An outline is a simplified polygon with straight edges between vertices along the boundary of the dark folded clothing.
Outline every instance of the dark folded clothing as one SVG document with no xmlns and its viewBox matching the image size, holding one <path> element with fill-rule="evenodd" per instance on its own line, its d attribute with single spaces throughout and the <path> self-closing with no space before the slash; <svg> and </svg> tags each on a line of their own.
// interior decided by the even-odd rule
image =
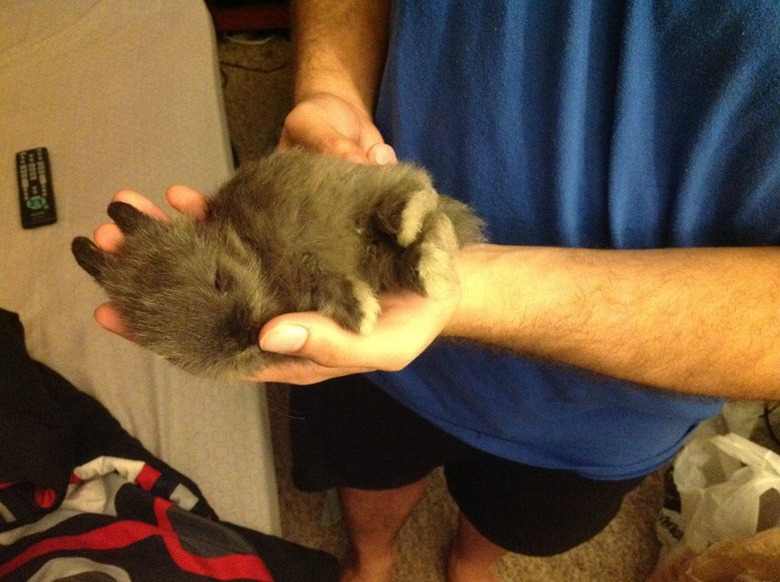
<svg viewBox="0 0 780 582">
<path fill-rule="evenodd" d="M 338 580 L 338 565 L 334 556 L 219 520 L 195 483 L 147 451 L 139 441 L 128 434 L 101 404 L 40 363 L 28 358 L 22 327 L 17 315 L 0 309 L 0 343 L 4 354 L 0 361 L 0 465 L 0 580 L 56 579 L 78 575 L 80 579 L 127 579 L 138 581 L 254 580 L 260 582 L 325 582 Z"/>
</svg>

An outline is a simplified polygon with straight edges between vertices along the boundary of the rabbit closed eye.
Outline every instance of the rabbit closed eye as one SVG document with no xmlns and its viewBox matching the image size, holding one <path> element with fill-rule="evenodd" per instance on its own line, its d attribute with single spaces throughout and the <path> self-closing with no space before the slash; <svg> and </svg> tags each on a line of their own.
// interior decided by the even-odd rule
<svg viewBox="0 0 780 582">
<path fill-rule="evenodd" d="M 182 217 L 166 222 L 155 221 L 129 205 L 115 201 L 107 211 L 126 237 L 117 254 L 104 253 L 85 237 L 77 237 L 71 246 L 77 262 L 96 279 L 119 309 L 136 341 L 192 373 L 216 377 L 243 377 L 285 357 L 261 351 L 257 342 L 259 330 L 268 320 L 283 313 L 317 311 L 356 333 L 370 332 L 379 314 L 378 292 L 404 289 L 431 295 L 445 293 L 453 277 L 452 256 L 460 246 L 483 241 L 482 224 L 466 205 L 436 193 L 426 172 L 412 165 L 376 166 L 362 165 L 295 150 L 245 164 L 209 202 L 207 218 L 198 222 Z"/>
</svg>

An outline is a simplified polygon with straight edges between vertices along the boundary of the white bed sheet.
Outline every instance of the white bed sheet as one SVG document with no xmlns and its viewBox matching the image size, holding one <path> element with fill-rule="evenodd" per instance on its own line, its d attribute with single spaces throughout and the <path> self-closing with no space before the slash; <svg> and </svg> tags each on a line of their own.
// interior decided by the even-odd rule
<svg viewBox="0 0 780 582">
<path fill-rule="evenodd" d="M 148 449 L 196 481 L 221 518 L 268 533 L 280 534 L 279 513 L 265 396 L 262 387 L 252 384 L 227 384 L 192 378 L 150 353 L 97 327 L 92 318 L 92 309 L 105 299 L 102 290 L 77 266 L 70 252 L 70 241 L 76 235 L 90 235 L 97 225 L 108 220 L 104 211 L 113 192 L 123 188 L 137 189 L 163 205 L 162 190 L 172 183 L 183 183 L 212 192 L 232 171 L 212 26 L 207 10 L 200 1 L 68 0 L 4 0 L 0 9 L 0 217 L 0 307 L 20 314 L 30 355 L 59 372 L 79 388 L 97 397 Z M 49 148 L 59 222 L 27 231 L 21 228 L 15 170 L 15 152 L 41 146 Z"/>
</svg>

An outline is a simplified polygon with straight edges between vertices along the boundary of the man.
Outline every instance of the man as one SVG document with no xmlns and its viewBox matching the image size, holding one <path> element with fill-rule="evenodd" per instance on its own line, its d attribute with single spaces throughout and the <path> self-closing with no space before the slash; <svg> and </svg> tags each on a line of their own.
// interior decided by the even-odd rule
<svg viewBox="0 0 780 582">
<path fill-rule="evenodd" d="M 360 372 L 386 371 L 293 391 L 292 407 L 307 419 L 293 425 L 296 483 L 309 490 L 338 485 L 353 549 L 342 580 L 386 581 L 394 558 L 396 534 L 423 492 L 428 471 L 441 464 L 462 514 L 448 565 L 450 582 L 496 580 L 492 565 L 506 550 L 546 556 L 587 541 L 608 523 L 625 495 L 642 477 L 668 461 L 696 422 L 717 412 L 720 400 L 702 397 L 780 398 L 780 195 L 780 14 L 775 4 L 743 2 L 661 3 L 643 2 L 480 3 L 301 0 L 295 4 L 296 108 L 289 114 L 279 147 L 301 146 L 365 163 L 392 163 L 397 156 L 429 167 L 440 190 L 470 203 L 487 222 L 491 243 L 463 250 L 458 257 L 459 286 L 441 301 L 400 294 L 384 297 L 377 331 L 356 337 L 316 314 L 285 314 L 266 325 L 259 337 L 262 349 L 299 355 L 302 361 L 265 371 L 257 379 L 307 384 Z M 182 187 L 169 190 L 169 202 L 196 218 L 205 211 L 200 196 Z M 108 329 L 123 331 L 115 310 L 104 305 L 96 316 Z M 98 230 L 97 243 L 109 250 L 122 242 L 114 227 Z M 119 196 L 162 218 L 162 212 L 130 192 Z M 430 343 L 442 336 L 464 341 Z"/>
</svg>

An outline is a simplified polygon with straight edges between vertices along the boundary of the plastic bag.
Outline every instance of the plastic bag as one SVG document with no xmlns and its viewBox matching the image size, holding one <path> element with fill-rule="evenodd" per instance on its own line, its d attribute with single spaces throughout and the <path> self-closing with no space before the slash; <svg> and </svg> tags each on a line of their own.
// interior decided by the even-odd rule
<svg viewBox="0 0 780 582">
<path fill-rule="evenodd" d="M 681 574 L 687 569 L 687 576 L 673 579 L 694 580 L 688 567 L 696 556 L 719 542 L 742 544 L 747 548 L 747 540 L 759 532 L 770 530 L 776 536 L 780 525 L 780 455 L 773 452 L 741 436 L 732 434 L 695 438 L 683 447 L 666 476 L 673 481 L 667 484 L 665 501 L 657 525 L 657 532 L 663 547 L 659 570 L 671 571 L 670 563 L 677 562 L 683 567 L 675 569 Z"/>
<path fill-rule="evenodd" d="M 681 506 L 681 527 L 684 533 L 683 542 L 694 551 L 701 552 L 714 543 L 731 537 L 750 536 L 769 528 L 780 526 L 780 455 L 736 434 L 729 434 L 704 440 L 696 439 L 685 446 L 674 463 L 674 481 L 680 496 Z"/>
</svg>

